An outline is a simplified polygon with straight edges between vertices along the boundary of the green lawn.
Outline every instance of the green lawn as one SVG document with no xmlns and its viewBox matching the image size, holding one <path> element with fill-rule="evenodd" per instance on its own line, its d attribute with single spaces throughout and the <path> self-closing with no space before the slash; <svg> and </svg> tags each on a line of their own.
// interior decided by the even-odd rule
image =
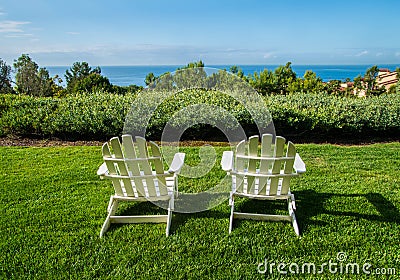
<svg viewBox="0 0 400 280">
<path fill-rule="evenodd" d="M 100 147 L 56 147 L 40 148 L 0 147 L 1 168 L 0 177 L 0 279 L 224 279 L 258 279 L 271 278 L 270 272 L 259 274 L 258 269 L 260 263 L 273 266 L 274 277 L 280 276 L 276 266 L 280 263 L 285 263 L 287 267 L 280 267 L 289 273 L 283 277 L 319 279 L 363 278 L 370 279 L 396 279 L 400 273 L 400 143 L 389 143 L 364 146 L 296 145 L 307 166 L 307 174 L 293 180 L 292 190 L 297 198 L 297 215 L 302 237 L 296 236 L 290 223 L 244 221 L 236 222 L 233 233 L 228 236 L 229 208 L 226 202 L 208 211 L 195 214 L 174 214 L 170 236 L 165 238 L 165 224 L 147 224 L 112 226 L 103 239 L 99 239 L 99 232 L 106 215 L 106 209 L 112 189 L 110 182 L 100 180 L 96 175 L 97 168 L 102 163 Z M 211 175 L 197 180 L 180 179 L 180 188 L 187 192 L 198 192 L 224 178 L 224 173 L 215 165 Z M 320 275 L 308 274 L 293 275 L 288 271 L 314 262 L 318 271 L 323 264 L 330 262 L 332 271 L 337 270 L 336 274 L 331 273 L 327 264 L 324 268 L 324 273 Z M 362 271 L 363 264 L 371 263 L 368 271 L 394 273 L 388 268 L 395 268 L 397 275 L 365 275 Z M 348 263 L 360 265 L 360 275 L 345 274 L 345 268 Z M 261 209 L 263 204 L 241 201 L 239 205 L 243 211 L 249 208 Z M 182 149 L 187 153 L 187 162 L 196 161 L 196 148 L 190 147 Z M 152 205 L 132 205 L 134 210 L 153 209 Z M 285 204 L 274 204 L 279 209 L 285 209 Z M 341 262 L 336 259 L 346 253 L 345 259 Z M 224 147 L 218 147 L 217 151 L 220 156 Z"/>
</svg>

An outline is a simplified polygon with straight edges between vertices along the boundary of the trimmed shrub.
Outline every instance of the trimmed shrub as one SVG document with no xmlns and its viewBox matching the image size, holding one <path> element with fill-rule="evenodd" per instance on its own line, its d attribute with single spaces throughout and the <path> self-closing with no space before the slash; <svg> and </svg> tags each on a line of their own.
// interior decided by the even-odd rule
<svg viewBox="0 0 400 280">
<path fill-rule="evenodd" d="M 62 98 L 21 96 L 17 95 L 0 95 L 0 136 L 13 135 L 44 137 L 55 137 L 67 140 L 88 139 L 104 140 L 114 135 L 122 134 L 126 116 L 137 95 L 128 94 L 124 96 L 102 92 L 97 93 L 73 95 Z M 323 94 L 293 94 L 285 96 L 280 95 L 263 97 L 272 116 L 275 127 L 278 133 L 282 135 L 294 135 L 317 134 L 332 137 L 350 134 L 354 137 L 360 138 L 373 135 L 382 136 L 400 136 L 400 94 L 385 94 L 380 96 L 365 98 L 349 98 Z M 146 134 L 153 139 L 158 140 L 166 124 L 176 112 L 190 105 L 203 104 L 218 106 L 231 113 L 245 130 L 248 135 L 256 132 L 254 122 L 244 106 L 229 96 L 214 91 L 196 90 L 183 91 L 163 101 L 154 113 L 147 128 Z M 199 124 L 190 128 L 190 136 L 198 139 L 207 138 L 211 134 L 204 130 L 214 130 L 209 126 Z M 171 125 L 181 126 L 191 122 L 191 119 L 178 119 L 172 120 Z M 216 122 L 224 122 L 226 115 L 215 112 L 211 118 Z M 149 97 L 146 102 L 150 105 L 156 97 Z M 202 112 L 192 112 L 196 115 Z"/>
<path fill-rule="evenodd" d="M 123 97 L 119 95 L 104 93 L 95 93 L 91 94 L 81 94 L 74 96 L 68 96 L 64 98 L 35 98 L 27 96 L 5 95 L 1 96 L 2 105 L 0 108 L 0 132 L 3 136 L 11 134 L 27 136 L 46 137 L 55 137 L 67 140 L 88 139 L 106 139 L 113 135 L 117 135 L 121 133 L 127 111 L 134 99 L 134 95 L 127 95 Z"/>
<path fill-rule="evenodd" d="M 384 95 L 367 98 L 349 98 L 323 94 L 295 94 L 287 96 L 272 96 L 265 99 L 272 114 L 276 128 L 290 134 L 309 132 L 329 134 L 333 136 L 339 133 L 348 134 L 353 134 L 356 136 L 387 133 L 391 135 L 400 133 L 400 95 Z"/>
</svg>

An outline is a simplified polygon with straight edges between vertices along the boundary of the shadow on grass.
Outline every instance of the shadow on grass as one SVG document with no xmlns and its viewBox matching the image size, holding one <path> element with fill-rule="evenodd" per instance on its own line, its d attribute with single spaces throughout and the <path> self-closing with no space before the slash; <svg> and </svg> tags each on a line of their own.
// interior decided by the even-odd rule
<svg viewBox="0 0 400 280">
<path fill-rule="evenodd" d="M 295 213 L 300 230 L 301 235 L 305 234 L 310 227 L 314 225 L 319 226 L 326 226 L 329 222 L 314 218 L 323 214 L 341 217 L 345 216 L 372 221 L 384 222 L 400 224 L 400 211 L 392 203 L 379 193 L 355 194 L 320 193 L 310 190 L 295 192 L 297 209 Z M 286 200 L 276 201 L 265 201 L 245 199 L 239 199 L 235 198 L 235 211 L 263 214 L 282 215 L 288 215 L 287 203 Z M 368 214 L 357 211 L 335 210 L 331 210 L 327 209 L 326 204 L 329 200 L 337 198 L 343 201 L 347 198 L 355 200 L 350 202 L 356 204 L 358 199 L 363 197 L 370 203 L 371 203 L 379 214 Z M 241 220 L 235 220 L 235 226 L 240 225 Z M 355 208 L 350 206 L 351 209 Z"/>
<path fill-rule="evenodd" d="M 400 211 L 392 203 L 379 193 L 355 194 L 319 193 L 313 190 L 305 190 L 295 192 L 297 209 L 295 212 L 300 229 L 301 235 L 305 234 L 311 226 L 326 226 L 329 222 L 314 218 L 324 214 L 342 217 L 343 216 L 351 217 L 373 221 L 393 223 L 400 224 Z M 235 199 L 235 209 L 243 212 L 271 214 L 287 214 L 287 205 L 286 201 L 261 201 L 245 199 Z M 190 219 L 196 218 L 200 219 L 204 218 L 223 219 L 229 220 L 230 208 L 227 201 L 223 201 L 226 205 L 226 211 L 221 211 L 215 208 L 200 212 L 194 213 L 190 213 L 174 212 L 171 227 L 171 234 L 173 234 Z M 330 210 L 325 207 L 326 203 L 330 200 L 336 198 L 343 200 L 347 198 L 354 199 L 363 197 L 372 204 L 379 214 L 371 214 L 361 213 L 360 211 Z M 142 202 L 138 203 L 121 203 L 120 209 L 116 215 L 162 215 L 168 213 L 163 207 L 168 205 L 156 205 L 150 202 Z M 176 201 L 180 208 L 184 208 L 186 204 L 207 202 L 214 199 L 218 200 L 222 197 L 226 197 L 226 193 L 218 194 L 203 193 L 195 195 L 182 194 Z M 122 224 L 113 224 L 111 230 L 124 225 Z M 236 225 L 240 224 L 240 220 L 235 220 Z"/>
<path fill-rule="evenodd" d="M 178 198 L 175 198 L 175 209 L 173 213 L 172 221 L 170 230 L 170 234 L 174 233 L 190 219 L 194 217 L 197 218 L 229 219 L 229 213 L 215 210 L 217 206 L 224 203 L 228 205 L 227 198 L 229 197 L 229 193 L 221 192 L 223 193 L 217 193 L 203 192 L 194 194 L 188 193 L 183 193 L 179 194 Z M 168 202 L 164 201 L 160 201 L 156 202 L 120 202 L 119 208 L 116 215 L 121 216 L 146 215 L 166 215 L 167 213 Z M 125 224 L 112 224 L 110 230 L 118 228 Z M 194 211 L 197 209 L 206 209 L 206 211 Z"/>
<path fill-rule="evenodd" d="M 328 223 L 323 221 L 314 219 L 313 218 L 322 214 L 344 217 L 344 216 L 373 221 L 393 223 L 400 224 L 400 211 L 392 203 L 379 193 L 355 194 L 322 193 L 319 193 L 312 190 L 308 190 L 304 191 L 299 191 L 295 193 L 298 207 L 296 215 L 300 228 L 301 232 L 306 232 L 309 227 L 313 225 L 325 225 Z M 362 197 L 372 204 L 379 214 L 371 214 L 363 213 L 359 211 L 333 210 L 326 209 L 325 204 L 331 199 L 338 198 L 342 200 L 347 198 L 354 199 L 354 205 L 358 202 L 355 200 Z"/>
<path fill-rule="evenodd" d="M 229 213 L 227 212 L 223 212 L 215 209 L 211 209 L 206 211 L 194 213 L 174 213 L 173 221 L 171 225 L 171 232 L 174 233 L 178 231 L 180 227 L 184 227 L 184 226 L 189 220 L 194 219 L 208 219 L 210 218 L 214 220 L 222 220 L 227 221 L 226 233 L 227 231 L 228 233 Z M 206 228 L 203 229 L 206 230 Z"/>
</svg>

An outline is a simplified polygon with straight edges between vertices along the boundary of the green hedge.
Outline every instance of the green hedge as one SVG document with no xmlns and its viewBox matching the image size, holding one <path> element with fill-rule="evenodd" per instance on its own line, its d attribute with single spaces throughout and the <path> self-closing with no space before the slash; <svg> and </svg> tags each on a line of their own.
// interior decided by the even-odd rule
<svg viewBox="0 0 400 280">
<path fill-rule="evenodd" d="M 135 103 L 140 104 L 140 106 L 134 107 L 128 120 L 126 128 L 130 132 L 140 131 L 140 128 L 147 126 L 146 135 L 154 139 L 160 139 L 164 128 L 168 122 L 173 129 L 179 130 L 180 128 L 191 127 L 185 132 L 184 137 L 192 139 L 199 139 L 204 140 L 216 135 L 223 136 L 216 127 L 230 131 L 244 127 L 247 132 L 254 131 L 256 134 L 255 124 L 251 116 L 250 112 L 245 109 L 245 106 L 233 97 L 218 91 L 199 89 L 189 89 L 170 94 L 166 92 L 159 91 L 147 93 L 144 98 L 137 99 Z M 270 123 L 272 118 L 267 114 L 261 115 L 261 113 L 269 113 L 259 108 L 261 104 L 254 104 L 253 99 L 249 98 L 244 100 L 256 116 L 261 124 L 266 124 Z M 148 112 L 153 111 L 154 104 L 159 104 L 148 124 L 146 118 L 142 118 Z"/>
<path fill-rule="evenodd" d="M 311 132 L 315 134 L 321 134 L 333 136 L 337 136 L 349 134 L 358 137 L 371 135 L 382 136 L 398 136 L 400 132 L 400 95 L 396 94 L 379 96 L 366 98 L 353 98 L 341 97 L 324 94 L 295 94 L 287 96 L 273 96 L 266 99 L 272 114 L 276 128 L 289 134 L 300 134 L 306 132 Z"/>
<path fill-rule="evenodd" d="M 55 137 L 67 140 L 88 139 L 104 140 L 111 136 L 121 134 L 123 129 L 126 115 L 135 99 L 135 95 L 119 95 L 104 93 L 94 93 L 60 98 L 36 98 L 27 96 L 9 95 L 0 95 L 0 136 L 15 135 L 43 137 Z M 292 95 L 263 97 L 272 115 L 276 130 L 284 135 L 324 134 L 333 137 L 343 134 L 350 134 L 354 137 L 364 137 L 365 135 L 400 136 L 400 95 L 395 94 L 366 98 L 350 98 L 321 94 L 294 94 Z M 166 99 L 156 111 L 149 124 L 147 134 L 153 138 L 157 138 L 168 120 L 178 110 L 192 104 L 201 103 L 213 104 L 219 106 L 232 113 L 249 134 L 253 133 L 255 127 L 250 115 L 242 105 L 225 95 L 210 91 L 191 90 L 183 93 L 179 93 L 172 98 Z M 204 130 L 210 130 L 208 126 L 198 125 L 191 129 L 191 136 L 197 138 L 208 137 Z M 224 116 L 216 114 L 215 119 L 224 122 Z M 150 97 L 148 102 L 153 102 Z"/>
<path fill-rule="evenodd" d="M 105 93 L 94 93 L 92 94 L 83 94 L 76 96 L 70 96 L 63 98 L 38 98 L 26 96 L 4 95 L 0 95 L 0 135 L 4 136 L 12 134 L 17 135 L 43 137 L 55 137 L 67 140 L 88 139 L 102 139 L 107 138 L 113 135 L 118 135 L 122 130 L 126 113 L 134 99 L 133 95 L 124 96 Z"/>
</svg>

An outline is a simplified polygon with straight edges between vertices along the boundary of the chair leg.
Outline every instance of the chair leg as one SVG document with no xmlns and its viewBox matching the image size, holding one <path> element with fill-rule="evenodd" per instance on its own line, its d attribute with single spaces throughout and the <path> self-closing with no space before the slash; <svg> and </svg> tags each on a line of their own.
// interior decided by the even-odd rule
<svg viewBox="0 0 400 280">
<path fill-rule="evenodd" d="M 107 230 L 109 229 L 111 223 L 110 220 L 111 213 L 109 213 L 104 223 L 100 232 L 100 238 L 102 238 Z"/>
<path fill-rule="evenodd" d="M 179 197 L 178 182 L 178 177 L 175 173 L 174 177 L 175 175 L 174 180 L 174 186 L 173 193 L 174 191 L 173 195 L 177 198 Z"/>
<path fill-rule="evenodd" d="M 297 222 L 295 215 L 293 214 L 292 218 L 292 222 L 294 229 L 295 232 L 297 236 L 300 236 L 299 228 Z"/>
<path fill-rule="evenodd" d="M 172 218 L 172 211 L 174 206 L 173 205 L 174 201 L 173 203 L 173 198 L 171 198 L 171 200 L 169 202 L 168 213 L 166 229 L 166 235 L 168 238 L 170 230 L 170 229 Z"/>
<path fill-rule="evenodd" d="M 233 192 L 230 192 L 229 202 L 229 206 L 232 206 L 233 202 Z"/>
<path fill-rule="evenodd" d="M 110 202 L 108 208 L 108 214 L 106 219 L 104 223 L 100 232 L 100 238 L 102 237 L 109 228 L 111 224 L 111 215 L 112 217 L 115 213 L 118 207 L 118 201 L 113 198 L 113 195 L 110 199 Z"/>
<path fill-rule="evenodd" d="M 289 215 L 291 218 L 293 227 L 295 232 L 297 236 L 300 236 L 299 228 L 298 226 L 296 217 L 294 211 L 295 208 L 293 207 L 294 203 L 294 197 L 292 194 L 293 201 L 292 199 L 288 199 L 288 207 Z"/>
<path fill-rule="evenodd" d="M 229 235 L 232 231 L 233 226 L 234 214 L 234 197 L 232 194 L 230 199 L 231 209 L 230 221 L 229 230 Z"/>
</svg>

